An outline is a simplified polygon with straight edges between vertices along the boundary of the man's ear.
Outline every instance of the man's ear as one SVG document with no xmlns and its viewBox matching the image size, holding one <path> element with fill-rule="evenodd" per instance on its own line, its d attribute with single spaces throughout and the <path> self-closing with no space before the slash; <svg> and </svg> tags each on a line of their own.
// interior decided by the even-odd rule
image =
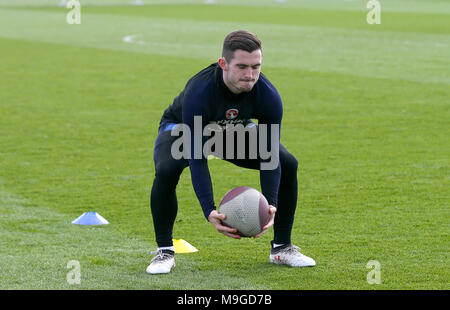
<svg viewBox="0 0 450 310">
<path fill-rule="evenodd" d="M 218 59 L 218 63 L 222 70 L 226 71 L 228 68 L 226 60 L 224 57 L 222 57 Z"/>
</svg>

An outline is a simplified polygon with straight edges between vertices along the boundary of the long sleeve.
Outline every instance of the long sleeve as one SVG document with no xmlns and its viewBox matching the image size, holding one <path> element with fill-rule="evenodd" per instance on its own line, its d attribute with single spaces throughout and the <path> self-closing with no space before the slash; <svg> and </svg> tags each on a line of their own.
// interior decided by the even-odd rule
<svg viewBox="0 0 450 310">
<path fill-rule="evenodd" d="M 213 187 L 207 161 L 203 154 L 203 146 L 205 139 L 202 134 L 204 125 L 208 118 L 204 103 L 205 98 L 201 91 L 186 92 L 185 95 L 183 105 L 183 123 L 189 127 L 190 131 L 190 137 L 185 137 L 185 143 L 189 143 L 191 152 L 189 160 L 189 165 L 191 173 L 191 177 L 194 190 L 202 208 L 205 218 L 207 219 L 211 211 L 216 210 L 215 206 L 213 192 Z"/>
<path fill-rule="evenodd" d="M 283 112 L 282 103 L 281 99 L 277 91 L 273 88 L 272 92 L 266 96 L 267 100 L 266 104 L 263 105 L 262 116 L 258 119 L 260 138 L 265 138 L 265 147 L 261 144 L 262 140 L 260 139 L 260 151 L 267 151 L 264 157 L 269 157 L 261 160 L 260 173 L 260 182 L 262 192 L 270 204 L 276 207 L 278 199 L 278 192 L 281 176 L 281 166 L 279 160 L 279 152 L 281 128 L 281 124 Z M 266 137 L 260 137 L 263 132 L 266 132 Z M 266 129 L 264 131 L 263 125 Z"/>
</svg>

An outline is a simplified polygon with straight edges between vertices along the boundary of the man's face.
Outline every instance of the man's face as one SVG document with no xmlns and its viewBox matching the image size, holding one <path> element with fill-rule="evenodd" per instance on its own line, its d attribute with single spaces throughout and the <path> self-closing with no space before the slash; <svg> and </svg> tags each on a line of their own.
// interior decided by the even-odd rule
<svg viewBox="0 0 450 310">
<path fill-rule="evenodd" d="M 260 75 L 262 58 L 262 53 L 260 49 L 250 53 L 243 50 L 236 50 L 234 53 L 234 57 L 229 64 L 223 57 L 219 59 L 219 64 L 222 68 L 224 81 L 227 86 L 233 93 L 238 94 L 244 92 L 250 92 L 255 84 L 258 80 Z"/>
</svg>

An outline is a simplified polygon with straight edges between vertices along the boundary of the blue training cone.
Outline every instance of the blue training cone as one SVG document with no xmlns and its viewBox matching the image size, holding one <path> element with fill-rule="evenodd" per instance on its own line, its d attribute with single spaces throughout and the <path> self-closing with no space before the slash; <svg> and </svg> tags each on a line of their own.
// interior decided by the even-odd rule
<svg viewBox="0 0 450 310">
<path fill-rule="evenodd" d="M 86 212 L 84 213 L 79 217 L 73 221 L 72 220 L 72 224 L 85 225 L 104 225 L 109 224 L 109 222 L 99 214 L 93 211 L 89 211 L 91 212 Z"/>
</svg>

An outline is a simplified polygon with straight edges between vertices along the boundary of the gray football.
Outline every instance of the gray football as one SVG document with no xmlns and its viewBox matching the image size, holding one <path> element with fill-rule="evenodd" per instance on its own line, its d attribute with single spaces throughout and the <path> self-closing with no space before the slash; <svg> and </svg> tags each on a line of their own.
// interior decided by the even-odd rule
<svg viewBox="0 0 450 310">
<path fill-rule="evenodd" d="M 226 215 L 226 219 L 221 222 L 230 227 L 237 229 L 239 234 L 244 237 L 252 237 L 261 232 L 263 227 L 267 224 L 270 218 L 269 209 L 269 205 L 265 197 L 257 190 L 253 188 L 244 186 L 233 189 L 226 193 L 220 202 L 219 213 L 222 213 Z"/>
</svg>

